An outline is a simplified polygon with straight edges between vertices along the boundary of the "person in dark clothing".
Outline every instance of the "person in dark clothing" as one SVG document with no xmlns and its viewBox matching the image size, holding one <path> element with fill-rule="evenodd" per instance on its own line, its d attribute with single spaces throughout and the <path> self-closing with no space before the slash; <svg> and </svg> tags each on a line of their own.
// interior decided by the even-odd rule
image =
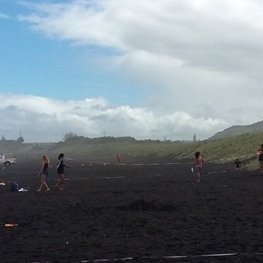
<svg viewBox="0 0 263 263">
<path fill-rule="evenodd" d="M 242 168 L 242 164 L 240 160 L 238 159 L 237 158 L 234 164 L 235 164 L 235 169 L 237 170 L 241 170 Z"/>
<path fill-rule="evenodd" d="M 65 180 L 64 169 L 66 167 L 71 168 L 71 166 L 67 165 L 64 161 L 64 153 L 60 153 L 62 154 L 59 154 L 58 158 L 57 169 L 57 173 L 59 176 L 59 180 L 57 184 L 56 183 L 55 188 L 59 190 L 63 190 L 64 189 L 60 186 L 62 186 Z"/>
<path fill-rule="evenodd" d="M 259 164 L 260 173 L 263 174 L 263 145 L 262 143 L 260 147 L 257 151 L 257 153 Z"/>
</svg>

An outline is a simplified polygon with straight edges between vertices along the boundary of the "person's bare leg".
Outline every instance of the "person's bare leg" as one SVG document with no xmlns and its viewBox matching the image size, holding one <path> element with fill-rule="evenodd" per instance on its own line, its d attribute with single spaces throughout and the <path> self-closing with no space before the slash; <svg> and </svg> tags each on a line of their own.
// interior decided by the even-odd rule
<svg viewBox="0 0 263 263">
<path fill-rule="evenodd" d="M 59 174 L 59 179 L 56 185 L 55 184 L 55 188 L 57 188 L 58 189 L 61 183 L 61 174 Z"/>
<path fill-rule="evenodd" d="M 58 182 L 55 186 L 55 188 L 59 189 L 59 186 L 61 182 L 60 178 Z"/>
<path fill-rule="evenodd" d="M 61 190 L 64 188 L 61 188 L 62 183 L 63 185 L 64 179 L 64 174 L 59 174 L 60 178 L 58 182 L 55 187 L 56 188 Z"/>
<path fill-rule="evenodd" d="M 202 169 L 198 168 L 197 175 L 197 183 L 201 182 L 200 181 L 201 175 L 201 170 Z"/>
<path fill-rule="evenodd" d="M 64 182 L 65 180 L 64 174 L 61 174 L 61 181 L 60 185 L 62 186 Z M 64 190 L 62 189 L 64 188 L 60 187 L 60 190 Z"/>
<path fill-rule="evenodd" d="M 45 186 L 46 190 L 47 191 L 51 190 L 50 189 L 45 181 L 43 181 L 43 185 Z"/>
<path fill-rule="evenodd" d="M 43 185 L 42 182 L 38 190 L 36 191 L 40 192 L 42 188 Z"/>
<path fill-rule="evenodd" d="M 41 191 L 43 186 L 45 186 L 46 190 L 46 191 L 50 190 L 45 180 L 46 180 L 46 179 L 45 175 L 42 175 L 41 178 L 41 184 L 38 190 L 36 191 Z"/>
<path fill-rule="evenodd" d="M 197 182 L 200 182 L 200 172 L 198 170 L 197 175 Z"/>
</svg>

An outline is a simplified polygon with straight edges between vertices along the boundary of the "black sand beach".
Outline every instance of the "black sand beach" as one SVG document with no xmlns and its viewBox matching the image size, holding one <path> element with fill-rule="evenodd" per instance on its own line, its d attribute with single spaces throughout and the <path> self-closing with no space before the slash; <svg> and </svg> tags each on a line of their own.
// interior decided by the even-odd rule
<svg viewBox="0 0 263 263">
<path fill-rule="evenodd" d="M 81 162 L 69 161 L 74 167 L 66 170 L 66 181 L 63 192 L 54 189 L 57 177 L 53 166 L 48 183 L 52 191 L 38 193 L 39 180 L 37 176 L 41 162 L 28 160 L 0 171 L 0 178 L 6 181 L 6 186 L 0 186 L 1 198 L 0 212 L 2 227 L 0 227 L 0 262 L 83 262 L 101 259 L 126 262 L 263 262 L 263 220 L 263 178 L 258 172 L 234 171 L 232 166 L 209 164 L 205 165 L 201 183 L 197 184 L 189 163 L 180 164 L 138 165 L 97 164 L 81 166 Z M 10 181 L 18 181 L 20 187 L 30 187 L 29 192 L 10 192 Z M 19 224 L 19 227 L 9 228 L 3 227 L 6 222 Z M 171 256 L 187 256 L 183 258 L 175 258 Z M 209 257 L 208 254 L 220 254 Z"/>
</svg>

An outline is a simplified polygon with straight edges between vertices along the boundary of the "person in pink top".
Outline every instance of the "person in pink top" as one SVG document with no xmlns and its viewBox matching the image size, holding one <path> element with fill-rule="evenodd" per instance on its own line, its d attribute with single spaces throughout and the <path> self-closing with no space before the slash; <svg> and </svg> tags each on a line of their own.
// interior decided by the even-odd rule
<svg viewBox="0 0 263 263">
<path fill-rule="evenodd" d="M 195 153 L 195 159 L 194 161 L 195 169 L 197 173 L 197 183 L 201 182 L 200 181 L 201 176 L 202 172 L 203 162 L 204 164 L 204 159 L 201 155 L 199 151 Z"/>
</svg>

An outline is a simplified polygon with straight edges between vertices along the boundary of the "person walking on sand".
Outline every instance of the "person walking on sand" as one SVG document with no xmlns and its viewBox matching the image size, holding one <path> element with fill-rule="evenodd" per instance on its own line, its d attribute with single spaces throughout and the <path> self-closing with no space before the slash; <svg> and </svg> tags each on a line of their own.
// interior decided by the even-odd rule
<svg viewBox="0 0 263 263">
<path fill-rule="evenodd" d="M 198 150 L 195 154 L 194 165 L 195 165 L 195 169 L 197 173 L 197 183 L 199 183 L 201 178 L 203 163 L 204 163 L 204 159 L 201 155 L 199 151 Z"/>
<path fill-rule="evenodd" d="M 36 191 L 40 192 L 41 191 L 43 186 L 45 187 L 45 191 L 49 191 L 50 189 L 47 184 L 46 181 L 49 173 L 49 169 L 50 163 L 49 159 L 46 154 L 42 158 L 42 164 L 41 169 L 38 175 L 39 176 L 41 176 L 41 183 L 39 189 Z"/>
<path fill-rule="evenodd" d="M 60 186 L 62 186 L 65 180 L 64 172 L 64 168 L 66 167 L 71 168 L 71 166 L 67 165 L 64 161 L 64 153 L 60 153 L 58 157 L 57 169 L 57 173 L 59 176 L 59 180 L 57 184 L 56 183 L 55 188 L 59 190 L 63 190 L 64 189 Z"/>
<path fill-rule="evenodd" d="M 262 143 L 260 147 L 257 151 L 257 153 L 259 164 L 260 173 L 263 174 L 263 145 Z"/>
</svg>

